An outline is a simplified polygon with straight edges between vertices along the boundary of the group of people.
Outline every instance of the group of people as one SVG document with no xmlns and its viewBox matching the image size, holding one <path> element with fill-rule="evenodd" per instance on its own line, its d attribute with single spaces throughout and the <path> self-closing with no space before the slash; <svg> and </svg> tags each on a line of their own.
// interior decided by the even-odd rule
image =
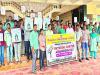
<svg viewBox="0 0 100 75">
<path fill-rule="evenodd" d="M 58 34 L 68 34 L 75 33 L 76 41 L 77 52 L 79 61 L 83 60 L 84 59 L 89 60 L 88 55 L 89 51 L 90 53 L 91 58 L 92 58 L 96 59 L 97 55 L 97 47 L 99 42 L 100 42 L 98 34 L 99 36 L 100 32 L 100 23 L 98 27 L 96 22 L 93 26 L 93 24 L 91 21 L 91 23 L 87 25 L 86 22 L 78 23 L 74 25 L 76 26 L 72 26 L 71 23 L 68 22 L 68 23 L 64 25 L 63 23 L 55 20 L 50 23 L 52 24 L 49 24 L 47 30 L 45 31 L 42 29 L 40 29 L 38 33 L 37 29 L 37 25 L 35 23 L 33 26 L 33 30 L 25 30 L 24 27 L 24 21 L 22 20 L 16 21 L 12 21 L 12 17 L 10 15 L 8 21 L 4 23 L 5 24 L 0 23 L 0 35 L 1 33 L 3 34 L 0 38 L 2 38 L 2 42 L 0 39 L 0 66 L 4 65 L 4 50 L 6 50 L 7 54 L 7 61 L 9 66 L 9 63 L 14 63 L 14 57 L 17 64 L 19 61 L 21 64 L 21 54 L 23 54 L 27 56 L 27 59 L 28 61 L 32 59 L 32 72 L 35 73 L 36 73 L 36 61 L 38 57 L 39 54 L 40 56 L 39 55 L 40 61 L 40 70 L 43 70 L 44 66 L 44 60 L 46 56 L 46 37 L 47 35 Z M 21 30 L 22 41 L 20 42 L 12 42 L 12 38 L 11 29 L 13 29 L 14 28 L 20 28 Z M 81 54 L 81 49 L 82 51 L 82 57 Z"/>
</svg>

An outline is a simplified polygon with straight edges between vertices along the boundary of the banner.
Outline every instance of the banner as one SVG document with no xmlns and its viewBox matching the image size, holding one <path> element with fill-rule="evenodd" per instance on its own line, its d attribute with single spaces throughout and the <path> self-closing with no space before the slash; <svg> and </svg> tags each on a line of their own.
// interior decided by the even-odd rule
<svg viewBox="0 0 100 75">
<path fill-rule="evenodd" d="M 3 38 L 3 33 L 0 33 L 0 41 L 4 41 Z"/>
<path fill-rule="evenodd" d="M 75 57 L 77 57 L 76 44 L 75 34 L 73 33 L 71 34 L 56 34 L 48 36 L 46 36 L 46 49 L 47 63 L 48 66 L 57 64 L 66 62 L 78 59 Z"/>
<path fill-rule="evenodd" d="M 33 19 L 29 17 L 25 17 L 25 30 L 33 30 Z"/>
<path fill-rule="evenodd" d="M 22 38 L 21 40 L 21 29 L 19 28 L 13 28 L 15 29 L 11 29 L 12 37 L 12 42 L 21 42 Z"/>
</svg>

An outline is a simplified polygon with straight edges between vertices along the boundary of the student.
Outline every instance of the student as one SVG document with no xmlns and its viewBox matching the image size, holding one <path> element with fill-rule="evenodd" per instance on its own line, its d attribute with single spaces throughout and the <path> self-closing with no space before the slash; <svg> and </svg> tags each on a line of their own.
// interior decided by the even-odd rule
<svg viewBox="0 0 100 75">
<path fill-rule="evenodd" d="M 4 38 L 6 43 L 7 49 L 7 58 L 8 66 L 10 62 L 11 64 L 13 61 L 13 52 L 12 41 L 12 37 L 11 32 L 10 23 L 7 24 L 7 29 L 4 33 Z"/>
<path fill-rule="evenodd" d="M 65 30 L 63 29 L 63 25 L 61 25 L 61 26 L 58 33 L 61 34 L 65 34 Z"/>
<path fill-rule="evenodd" d="M 30 32 L 32 31 L 28 30 L 25 30 L 24 33 L 24 40 L 25 50 L 25 54 L 27 57 L 27 61 L 28 59 L 27 63 L 31 58 L 29 57 L 32 57 L 31 49 L 30 44 L 30 39 L 29 41 L 30 37 Z"/>
<path fill-rule="evenodd" d="M 46 41 L 43 29 L 40 29 L 39 42 L 39 44 L 40 48 L 39 46 L 40 50 L 40 70 L 42 70 L 44 66 L 44 62 L 45 52 L 46 47 L 45 46 L 45 39 Z"/>
<path fill-rule="evenodd" d="M 73 27 L 72 29 L 70 22 L 68 25 L 68 29 L 67 27 L 66 32 L 66 33 L 70 34 L 68 33 L 74 33 Z"/>
<path fill-rule="evenodd" d="M 90 35 L 90 56 L 95 59 L 96 59 L 97 55 L 97 38 L 98 36 L 94 28 L 93 27 L 92 32 Z"/>
<path fill-rule="evenodd" d="M 37 56 L 36 58 L 39 47 L 38 34 L 37 30 L 37 26 L 36 23 L 33 27 L 33 30 L 30 34 L 30 43 L 32 51 L 32 72 L 35 73 L 36 73 L 36 60 Z"/>
<path fill-rule="evenodd" d="M 80 55 L 81 55 L 80 50 L 81 46 L 81 42 L 82 32 L 80 29 L 79 25 L 76 25 L 76 41 L 77 51 L 79 62 L 81 62 Z"/>
<path fill-rule="evenodd" d="M 2 23 L 0 23 L 0 66 L 4 66 L 4 44 L 5 46 L 4 39 L 4 30 L 2 28 Z"/>
<path fill-rule="evenodd" d="M 48 35 L 52 35 L 53 33 L 53 31 L 51 29 L 51 24 L 48 25 L 48 30 L 46 32 L 46 37 Z"/>
<path fill-rule="evenodd" d="M 20 62 L 21 64 L 21 42 L 13 42 L 14 47 L 14 51 L 16 63 Z M 18 26 L 18 22 L 16 21 L 15 21 L 15 28 L 21 28 Z M 19 39 L 17 37 L 19 36 L 17 35 L 16 34 L 16 39 Z"/>
<path fill-rule="evenodd" d="M 86 58 L 86 60 L 90 60 L 88 58 L 88 48 L 89 36 L 89 32 L 86 28 L 86 26 L 84 26 L 84 29 L 82 31 L 82 61 L 84 58 L 84 54 Z"/>
</svg>

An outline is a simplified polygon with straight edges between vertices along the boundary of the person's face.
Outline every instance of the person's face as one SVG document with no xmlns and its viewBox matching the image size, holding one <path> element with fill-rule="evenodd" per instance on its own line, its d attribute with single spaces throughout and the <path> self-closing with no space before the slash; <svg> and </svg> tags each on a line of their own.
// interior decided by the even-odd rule
<svg viewBox="0 0 100 75">
<path fill-rule="evenodd" d="M 10 25 L 8 23 L 7 28 L 10 29 Z"/>
<path fill-rule="evenodd" d="M 34 26 L 34 31 L 37 31 L 37 26 Z"/>
<path fill-rule="evenodd" d="M 61 25 L 61 28 L 63 28 L 63 25 Z"/>
<path fill-rule="evenodd" d="M 11 21 L 12 19 L 12 17 L 9 17 L 8 20 Z"/>
<path fill-rule="evenodd" d="M 41 32 L 42 36 L 44 33 L 43 29 Z"/>
<path fill-rule="evenodd" d="M 92 29 L 93 34 L 95 31 L 95 29 Z"/>
<path fill-rule="evenodd" d="M 69 24 L 69 28 L 71 28 L 71 24 Z"/>
<path fill-rule="evenodd" d="M 84 30 L 86 30 L 86 26 L 84 26 Z"/>
<path fill-rule="evenodd" d="M 79 31 L 79 26 L 76 26 L 76 30 Z"/>
<path fill-rule="evenodd" d="M 0 29 L 2 29 L 2 25 L 0 25 Z"/>
<path fill-rule="evenodd" d="M 47 28 L 50 30 L 51 30 L 51 25 Z"/>
</svg>

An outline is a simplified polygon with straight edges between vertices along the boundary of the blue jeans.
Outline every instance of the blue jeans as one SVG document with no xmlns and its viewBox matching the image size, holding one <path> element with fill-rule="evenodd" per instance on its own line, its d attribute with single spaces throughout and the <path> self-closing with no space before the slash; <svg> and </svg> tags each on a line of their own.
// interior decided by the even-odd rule
<svg viewBox="0 0 100 75">
<path fill-rule="evenodd" d="M 27 57 L 27 59 L 30 59 L 30 56 L 32 59 L 32 53 L 30 45 L 30 41 L 26 41 L 24 42 L 25 44 L 25 54 Z"/>
<path fill-rule="evenodd" d="M 0 46 L 0 64 L 3 65 L 4 63 L 4 46 Z"/>
<path fill-rule="evenodd" d="M 40 49 L 40 68 L 41 70 L 44 66 L 44 61 L 45 55 L 45 51 L 41 51 Z"/>
<path fill-rule="evenodd" d="M 36 70 L 36 64 L 37 54 L 38 50 L 35 50 L 33 54 L 32 52 L 32 72 L 35 72 Z"/>
<path fill-rule="evenodd" d="M 8 62 L 12 62 L 13 60 L 13 47 L 12 46 L 8 46 L 7 49 L 7 58 Z"/>
<path fill-rule="evenodd" d="M 87 42 L 83 42 L 82 45 L 82 58 L 84 58 L 84 54 L 87 59 L 88 57 L 88 43 Z"/>
</svg>

